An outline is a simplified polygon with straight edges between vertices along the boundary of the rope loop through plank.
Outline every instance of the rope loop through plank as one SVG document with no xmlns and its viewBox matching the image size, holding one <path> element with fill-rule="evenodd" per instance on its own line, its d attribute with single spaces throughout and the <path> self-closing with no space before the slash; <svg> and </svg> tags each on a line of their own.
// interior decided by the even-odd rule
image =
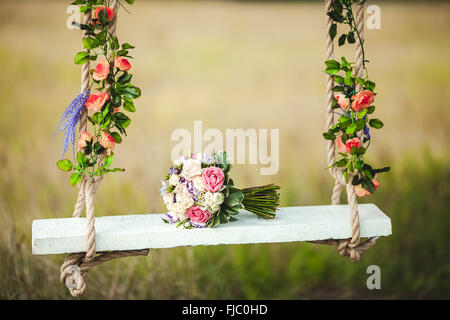
<svg viewBox="0 0 450 320">
<path fill-rule="evenodd" d="M 122 251 L 112 251 L 100 254 L 96 254 L 95 231 L 95 211 L 94 200 L 95 194 L 99 186 L 103 179 L 103 176 L 93 178 L 91 177 L 83 176 L 73 214 L 73 217 L 80 217 L 84 208 L 86 208 L 87 232 L 87 243 L 86 252 L 70 254 L 64 261 L 60 269 L 60 279 L 66 286 L 69 290 L 72 296 L 77 297 L 82 295 L 86 289 L 85 279 L 89 270 L 95 266 L 114 259 L 131 256 L 147 256 L 149 249 Z M 90 62 L 89 60 L 82 65 L 81 78 L 81 93 L 89 88 L 90 82 Z M 117 15 L 119 4 L 119 0 L 112 0 L 110 5 L 114 12 L 114 17 L 108 28 L 111 35 L 115 36 L 116 32 Z M 79 128 L 80 133 L 86 130 L 87 126 L 87 110 L 83 108 L 80 119 Z M 83 24 L 89 24 L 91 21 L 91 10 L 84 13 Z M 101 163 L 105 157 L 105 152 L 99 156 L 98 163 Z M 108 46 L 108 54 L 107 58 L 111 59 L 111 50 Z M 82 31 L 82 38 L 86 37 L 86 31 Z M 84 48 L 85 52 L 90 51 Z"/>
<path fill-rule="evenodd" d="M 360 228 L 358 208 L 355 192 L 355 188 L 351 183 L 353 178 L 357 171 L 348 177 L 348 182 L 346 182 L 341 170 L 334 166 L 336 150 L 335 141 L 331 140 L 327 140 L 327 158 L 328 166 L 330 166 L 329 173 L 335 180 L 332 197 L 332 204 L 336 205 L 340 203 L 340 196 L 344 185 L 346 186 L 347 198 L 350 210 L 351 238 L 339 240 L 328 239 L 330 240 L 313 241 L 313 243 L 324 244 L 335 246 L 338 252 L 341 256 L 349 256 L 352 261 L 355 262 L 360 260 L 360 254 L 374 245 L 378 237 L 372 237 L 362 243 L 360 241 Z M 334 85 L 333 77 L 327 74 L 326 77 L 326 125 L 328 130 L 334 126 L 334 114 L 332 108 L 332 104 L 334 97 L 333 89 Z M 331 17 L 327 15 L 331 8 L 333 0 L 325 0 L 326 30 L 326 60 L 334 59 L 334 44 L 329 32 L 333 23 Z M 356 54 L 355 58 L 356 62 L 355 72 L 357 77 L 363 77 L 363 72 L 364 58 L 363 49 L 360 41 L 356 41 Z M 357 3 L 356 24 L 361 41 L 364 41 L 364 4 Z M 357 82 L 356 91 L 361 91 L 361 86 Z M 361 138 L 363 132 L 359 131 L 357 135 Z"/>
</svg>

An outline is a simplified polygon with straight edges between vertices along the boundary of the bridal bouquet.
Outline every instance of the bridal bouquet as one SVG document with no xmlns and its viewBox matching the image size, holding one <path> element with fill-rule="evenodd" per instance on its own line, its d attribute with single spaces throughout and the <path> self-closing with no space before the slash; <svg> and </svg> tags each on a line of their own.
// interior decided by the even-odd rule
<svg viewBox="0 0 450 320">
<path fill-rule="evenodd" d="M 168 212 L 166 214 L 168 219 L 163 219 L 164 222 L 187 228 L 195 228 L 214 227 L 222 223 L 238 220 L 233 216 L 238 214 L 240 209 L 245 209 L 263 218 L 274 218 L 279 204 L 279 195 L 277 191 L 280 187 L 272 184 L 258 187 L 240 189 L 234 186 L 234 182 L 229 175 L 231 167 L 227 160 L 227 155 L 224 150 L 211 155 L 207 154 L 180 157 L 169 170 L 168 174 L 161 180 L 162 184 L 161 193 Z"/>
</svg>

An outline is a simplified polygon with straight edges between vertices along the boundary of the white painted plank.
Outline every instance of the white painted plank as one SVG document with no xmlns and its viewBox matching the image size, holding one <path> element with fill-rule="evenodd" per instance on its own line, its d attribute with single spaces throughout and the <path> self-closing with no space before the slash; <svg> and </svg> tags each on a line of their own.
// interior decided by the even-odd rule
<svg viewBox="0 0 450 320">
<path fill-rule="evenodd" d="M 163 214 L 124 215 L 98 217 L 95 221 L 97 252 L 113 250 L 125 250 L 151 248 L 166 248 L 184 246 L 231 244 L 265 243 L 322 240 L 327 239 L 343 239 L 351 236 L 350 217 L 348 205 L 328 205 L 320 206 L 284 207 L 279 210 L 276 218 L 272 220 L 262 219 L 251 213 L 244 211 L 237 215 L 238 221 L 220 225 L 216 228 L 196 229 L 182 229 L 162 222 Z M 82 252 L 86 250 L 86 218 L 61 218 L 59 219 L 48 219 L 34 220 L 32 227 L 32 248 L 33 254 L 56 254 Z M 361 237 L 384 236 L 391 235 L 391 220 L 375 204 L 360 204 L 359 208 Z"/>
</svg>

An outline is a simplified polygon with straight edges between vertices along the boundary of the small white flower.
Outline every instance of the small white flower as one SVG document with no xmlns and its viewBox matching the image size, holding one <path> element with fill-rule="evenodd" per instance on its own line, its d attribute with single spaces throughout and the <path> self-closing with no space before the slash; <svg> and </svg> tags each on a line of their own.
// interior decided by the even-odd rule
<svg viewBox="0 0 450 320">
<path fill-rule="evenodd" d="M 169 184 L 175 186 L 179 183 L 180 178 L 179 175 L 175 174 L 172 174 L 169 179 Z"/>
<path fill-rule="evenodd" d="M 187 158 L 188 157 L 182 156 L 181 156 L 175 160 L 174 163 L 175 166 L 179 166 L 183 164 L 185 160 L 186 162 Z"/>
</svg>

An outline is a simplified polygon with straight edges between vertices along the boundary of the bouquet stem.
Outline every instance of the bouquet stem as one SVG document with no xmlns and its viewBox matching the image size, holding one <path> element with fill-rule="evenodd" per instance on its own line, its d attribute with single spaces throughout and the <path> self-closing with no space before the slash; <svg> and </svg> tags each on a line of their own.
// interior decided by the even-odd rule
<svg viewBox="0 0 450 320">
<path fill-rule="evenodd" d="M 269 219 L 273 219 L 275 217 L 278 205 L 279 205 L 279 195 L 277 191 L 281 187 L 273 184 L 269 184 L 267 185 L 241 189 L 244 196 L 242 203 L 245 209 L 261 217 Z"/>
</svg>

